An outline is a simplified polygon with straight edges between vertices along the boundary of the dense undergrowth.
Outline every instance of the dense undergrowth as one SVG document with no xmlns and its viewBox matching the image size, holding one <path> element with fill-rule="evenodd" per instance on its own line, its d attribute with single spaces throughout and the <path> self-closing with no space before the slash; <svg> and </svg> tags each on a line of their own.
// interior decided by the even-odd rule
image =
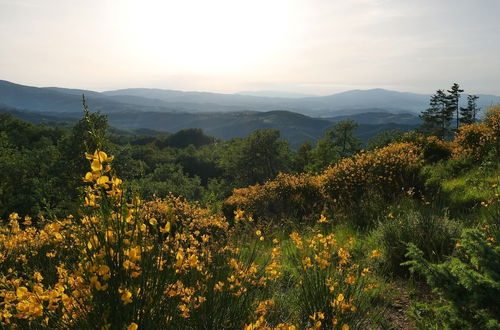
<svg viewBox="0 0 500 330">
<path fill-rule="evenodd" d="M 234 190 L 218 212 L 218 203 L 204 205 L 171 195 L 161 198 L 141 199 L 130 185 L 120 179 L 97 131 L 92 131 L 94 152 L 86 155 L 86 173 L 80 183 L 81 203 L 64 216 L 20 216 L 13 211 L 0 228 L 0 323 L 4 328 L 146 329 L 359 329 L 400 327 L 437 328 L 498 328 L 500 315 L 500 195 L 500 106 L 489 110 L 484 122 L 462 126 L 452 142 L 413 133 L 400 136 L 393 143 L 343 159 L 316 174 L 280 174 L 269 181 Z M 405 314 L 394 311 L 393 304 L 404 297 L 410 298 Z M 404 324 L 392 322 L 396 317 L 404 320 Z"/>
</svg>

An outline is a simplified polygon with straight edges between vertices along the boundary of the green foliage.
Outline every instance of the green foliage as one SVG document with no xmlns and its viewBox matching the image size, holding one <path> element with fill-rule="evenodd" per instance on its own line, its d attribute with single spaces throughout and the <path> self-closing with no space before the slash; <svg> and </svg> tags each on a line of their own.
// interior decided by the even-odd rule
<svg viewBox="0 0 500 330">
<path fill-rule="evenodd" d="M 92 152 L 98 148 L 114 152 L 108 139 L 108 126 L 107 116 L 96 112 L 90 112 L 83 97 L 83 118 L 75 124 L 69 133 L 60 142 L 60 146 L 61 152 L 64 158 L 64 164 L 58 170 L 59 175 L 65 184 L 63 188 L 65 194 L 75 201 L 81 196 L 77 188 L 81 186 L 81 180 L 87 171 L 88 166 L 87 162 L 81 155 L 87 152 Z"/>
<path fill-rule="evenodd" d="M 409 142 L 416 144 L 422 149 L 425 162 L 428 163 L 435 163 L 444 160 L 448 160 L 452 155 L 452 143 L 438 138 L 434 136 L 425 136 L 418 132 L 413 132 L 407 133 L 402 137 L 402 141 Z"/>
<path fill-rule="evenodd" d="M 62 135 L 62 131 L 47 127 L 28 124 L 3 114 L 0 123 L 0 217 L 4 218 L 14 210 L 23 215 L 27 214 L 36 215 L 40 213 L 46 213 L 49 208 L 53 211 L 61 207 L 64 201 L 69 201 L 63 190 L 67 184 L 60 178 L 54 175 L 58 169 L 64 165 L 60 150 L 55 143 Z"/>
<path fill-rule="evenodd" d="M 263 182 L 273 178 L 280 172 L 285 172 L 290 168 L 291 162 L 291 154 L 286 141 L 278 139 L 280 134 L 278 130 L 266 129 L 268 130 L 257 130 L 244 139 L 234 139 L 224 144 L 225 151 L 220 160 L 220 165 L 226 173 L 227 177 L 235 183 L 235 186 L 241 187 Z"/>
<path fill-rule="evenodd" d="M 455 114 L 456 124 L 456 130 L 458 130 L 460 121 L 460 113 L 459 100 L 461 95 L 460 93 L 464 92 L 464 90 L 460 88 L 459 84 L 455 83 L 454 83 L 451 88 L 451 89 L 447 91 L 449 93 L 447 97 L 449 102 L 448 103 L 448 107 L 447 111 L 451 112 L 449 113 Z"/>
<path fill-rule="evenodd" d="M 177 196 L 182 196 L 192 200 L 199 200 L 203 196 L 204 190 L 200 180 L 197 176 L 192 178 L 184 174 L 182 167 L 176 164 L 165 163 L 157 166 L 153 172 L 139 179 L 132 181 L 131 186 L 136 185 L 137 189 L 141 196 L 148 200 L 153 198 L 153 196 L 164 197 L 171 193 Z"/>
<path fill-rule="evenodd" d="M 478 113 L 479 113 L 480 109 L 477 105 L 476 102 L 479 97 L 475 95 L 468 95 L 467 102 L 468 100 L 467 107 L 461 107 L 460 110 L 460 116 L 459 120 L 461 124 L 472 124 L 476 122 Z"/>
<path fill-rule="evenodd" d="M 312 159 L 311 160 L 312 143 L 308 141 L 300 145 L 297 149 L 294 155 L 294 170 L 297 172 L 304 172 L 306 171 L 306 167 L 311 163 Z"/>
<path fill-rule="evenodd" d="M 453 115 L 453 110 L 449 106 L 449 99 L 443 90 L 439 89 L 435 94 L 431 96 L 429 107 L 421 113 L 420 118 L 424 121 L 420 129 L 430 135 L 434 135 L 443 139 L 449 136 L 450 132 L 449 128 Z"/>
<path fill-rule="evenodd" d="M 373 240 L 382 247 L 381 248 L 383 259 L 381 265 L 385 271 L 388 271 L 396 275 L 407 275 L 407 268 L 400 265 L 404 262 L 408 260 L 405 256 L 407 249 L 407 245 L 411 243 L 421 249 L 425 257 L 435 262 L 442 261 L 444 257 L 450 255 L 453 250 L 454 242 L 460 235 L 460 224 L 452 220 L 446 215 L 439 216 L 433 210 L 426 206 L 422 205 L 415 201 L 408 200 L 399 204 L 391 209 L 387 215 L 381 220 L 378 226 L 372 234 Z"/>
<path fill-rule="evenodd" d="M 191 145 L 195 147 L 199 147 L 212 144 L 215 142 L 215 139 L 205 134 L 202 129 L 198 128 L 192 128 L 188 129 L 184 129 L 179 131 L 164 138 L 165 139 L 155 141 L 155 142 L 159 148 L 169 147 L 178 148 L 185 148 Z"/>
<path fill-rule="evenodd" d="M 478 167 L 470 158 L 458 158 L 432 165 L 425 166 L 421 171 L 421 175 L 425 181 L 425 191 L 428 196 L 434 200 L 438 201 L 454 215 L 465 215 L 465 220 L 481 207 L 481 203 L 491 198 L 497 192 L 494 187 L 500 183 L 499 178 L 500 169 L 497 163 L 491 166 L 484 166 Z"/>
<path fill-rule="evenodd" d="M 357 139 L 353 135 L 359 125 L 351 120 L 345 120 L 336 124 L 330 129 L 326 130 L 323 138 L 318 141 L 315 149 L 310 152 L 311 162 L 304 168 L 310 172 L 319 172 L 342 158 L 348 157 L 361 150 L 361 140 Z"/>
<path fill-rule="evenodd" d="M 479 230 L 469 229 L 464 231 L 453 256 L 444 262 L 440 263 L 432 263 L 425 257 L 425 253 L 415 245 L 411 244 L 406 255 L 410 260 L 404 264 L 410 267 L 411 271 L 423 275 L 434 292 L 440 297 L 441 301 L 431 305 L 427 304 L 417 304 L 413 310 L 413 315 L 422 327 L 427 327 L 431 323 L 440 328 L 455 329 L 500 329 L 500 247 L 497 242 L 492 242 L 490 238 Z"/>
<path fill-rule="evenodd" d="M 402 142 L 405 132 L 398 130 L 387 130 L 389 131 L 384 131 L 369 139 L 367 143 L 367 150 L 373 150 L 378 148 L 382 148 L 392 143 Z"/>
</svg>

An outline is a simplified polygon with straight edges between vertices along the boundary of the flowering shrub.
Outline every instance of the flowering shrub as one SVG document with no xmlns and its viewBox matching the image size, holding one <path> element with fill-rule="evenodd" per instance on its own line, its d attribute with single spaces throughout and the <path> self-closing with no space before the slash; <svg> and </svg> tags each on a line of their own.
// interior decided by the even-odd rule
<svg viewBox="0 0 500 330">
<path fill-rule="evenodd" d="M 491 151 L 494 155 L 498 155 L 500 147 L 500 105 L 489 109 L 486 115 L 485 122 L 461 126 L 454 140 L 456 146 L 453 151 L 453 155 L 455 158 L 466 157 L 471 157 L 475 160 L 482 161 Z"/>
<path fill-rule="evenodd" d="M 249 318 L 254 297 L 268 282 L 279 277 L 276 260 L 280 252 L 274 249 L 270 264 L 256 264 L 254 255 L 243 259 L 238 249 L 229 244 L 228 222 L 222 217 L 175 197 L 144 203 L 136 198 L 129 200 L 122 188 L 121 180 L 112 175 L 110 163 L 113 159 L 100 150 L 87 155 L 92 167 L 83 180 L 89 184 L 85 190 L 85 200 L 81 215 L 76 219 L 70 217 L 37 227 L 31 225 L 29 217 L 20 225 L 18 215 L 12 214 L 9 227 L 2 227 L 0 234 L 0 254 L 2 277 L 0 281 L 0 322 L 2 326 L 14 325 L 24 328 L 94 328 L 98 327 L 123 329 L 152 328 L 192 328 L 203 324 L 211 328 L 242 327 Z"/>
<path fill-rule="evenodd" d="M 362 267 L 353 261 L 350 250 L 355 240 L 351 238 L 346 244 L 339 244 L 333 234 L 326 235 L 319 233 L 308 239 L 302 237 L 295 232 L 290 235 L 293 243 L 288 251 L 288 255 L 298 272 L 298 300 L 302 315 L 301 328 L 307 327 L 313 329 L 327 328 L 329 329 L 370 328 L 370 322 L 376 319 L 377 315 L 372 299 L 374 290 L 378 287 L 377 283 L 370 279 L 370 269 Z M 372 258 L 380 258 L 380 251 L 374 250 L 370 253 Z M 371 313 L 370 317 L 367 313 Z"/>
<path fill-rule="evenodd" d="M 495 139 L 494 138 L 493 131 L 484 123 L 476 123 L 478 124 L 473 124 L 461 126 L 455 138 L 456 146 L 453 151 L 454 158 L 458 158 L 466 156 L 473 156 L 477 160 L 481 160 L 486 156 L 492 145 Z"/>
<path fill-rule="evenodd" d="M 428 163 L 434 163 L 440 161 L 449 159 L 452 155 L 453 150 L 455 146 L 455 142 L 440 139 L 435 136 L 423 136 L 418 134 L 413 138 L 413 143 L 419 146 L 422 150 L 424 160 Z M 407 134 L 408 138 L 411 134 Z M 410 137 L 409 141 L 412 140 Z"/>
<path fill-rule="evenodd" d="M 320 213 L 323 207 L 323 197 L 320 190 L 318 177 L 307 174 L 296 175 L 284 174 L 279 174 L 274 180 L 252 186 L 245 188 L 235 189 L 232 195 L 225 202 L 225 212 L 227 216 L 231 216 L 236 209 L 241 209 L 257 218 L 284 220 L 287 219 L 300 220 L 315 217 Z"/>
<path fill-rule="evenodd" d="M 416 145 L 409 143 L 395 143 L 374 151 L 358 154 L 351 158 L 346 158 L 326 170 L 321 176 L 322 187 L 325 195 L 335 208 L 350 208 L 360 201 L 367 192 L 373 191 L 381 197 L 389 199 L 404 193 L 408 189 L 418 185 L 418 171 L 423 164 L 421 151 Z"/>
<path fill-rule="evenodd" d="M 415 145 L 411 143 L 395 143 L 374 151 L 361 153 L 349 158 L 345 158 L 327 169 L 322 174 L 315 176 L 307 174 L 293 175 L 280 174 L 276 179 L 265 183 L 235 190 L 232 195 L 225 202 L 226 215 L 231 215 L 236 209 L 241 209 L 257 218 L 275 219 L 279 220 L 288 219 L 311 219 L 319 216 L 325 207 L 336 211 L 350 208 L 358 203 L 362 198 L 370 193 L 374 193 L 383 198 L 390 199 L 404 193 L 407 189 L 418 185 L 418 171 L 423 164 L 421 150 Z"/>
</svg>

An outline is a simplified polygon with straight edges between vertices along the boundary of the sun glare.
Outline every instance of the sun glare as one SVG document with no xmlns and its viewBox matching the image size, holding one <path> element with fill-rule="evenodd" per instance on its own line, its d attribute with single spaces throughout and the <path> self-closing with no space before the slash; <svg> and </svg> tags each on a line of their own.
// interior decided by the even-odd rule
<svg viewBox="0 0 500 330">
<path fill-rule="evenodd" d="M 227 0 L 211 1 L 201 1 L 190 0 L 181 2 L 167 1 L 150 1 L 145 5 L 142 1 L 130 6 L 130 32 L 140 49 L 140 54 L 153 65 L 164 68 L 175 68 L 200 73 L 221 72 L 250 67 L 273 56 L 286 41 L 290 23 L 288 11 L 283 1 L 265 1 L 261 0 L 244 2 Z"/>
</svg>

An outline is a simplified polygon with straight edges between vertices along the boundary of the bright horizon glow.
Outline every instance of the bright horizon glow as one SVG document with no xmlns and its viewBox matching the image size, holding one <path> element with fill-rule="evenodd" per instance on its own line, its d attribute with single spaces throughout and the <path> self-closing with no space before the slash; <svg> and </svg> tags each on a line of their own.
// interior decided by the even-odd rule
<svg viewBox="0 0 500 330">
<path fill-rule="evenodd" d="M 500 11 L 500 0 L 464 0 L 266 0 L 185 0 L 181 1 L 159 0 L 89 0 L 85 2 L 70 0 L 0 0 L 0 78 L 25 85 L 90 89 L 98 91 L 139 87 L 231 93 L 242 91 L 274 90 L 319 95 L 331 94 L 352 89 L 384 88 L 394 90 L 428 94 L 457 82 L 468 92 L 500 95 L 500 21 L 497 16 Z"/>
</svg>

